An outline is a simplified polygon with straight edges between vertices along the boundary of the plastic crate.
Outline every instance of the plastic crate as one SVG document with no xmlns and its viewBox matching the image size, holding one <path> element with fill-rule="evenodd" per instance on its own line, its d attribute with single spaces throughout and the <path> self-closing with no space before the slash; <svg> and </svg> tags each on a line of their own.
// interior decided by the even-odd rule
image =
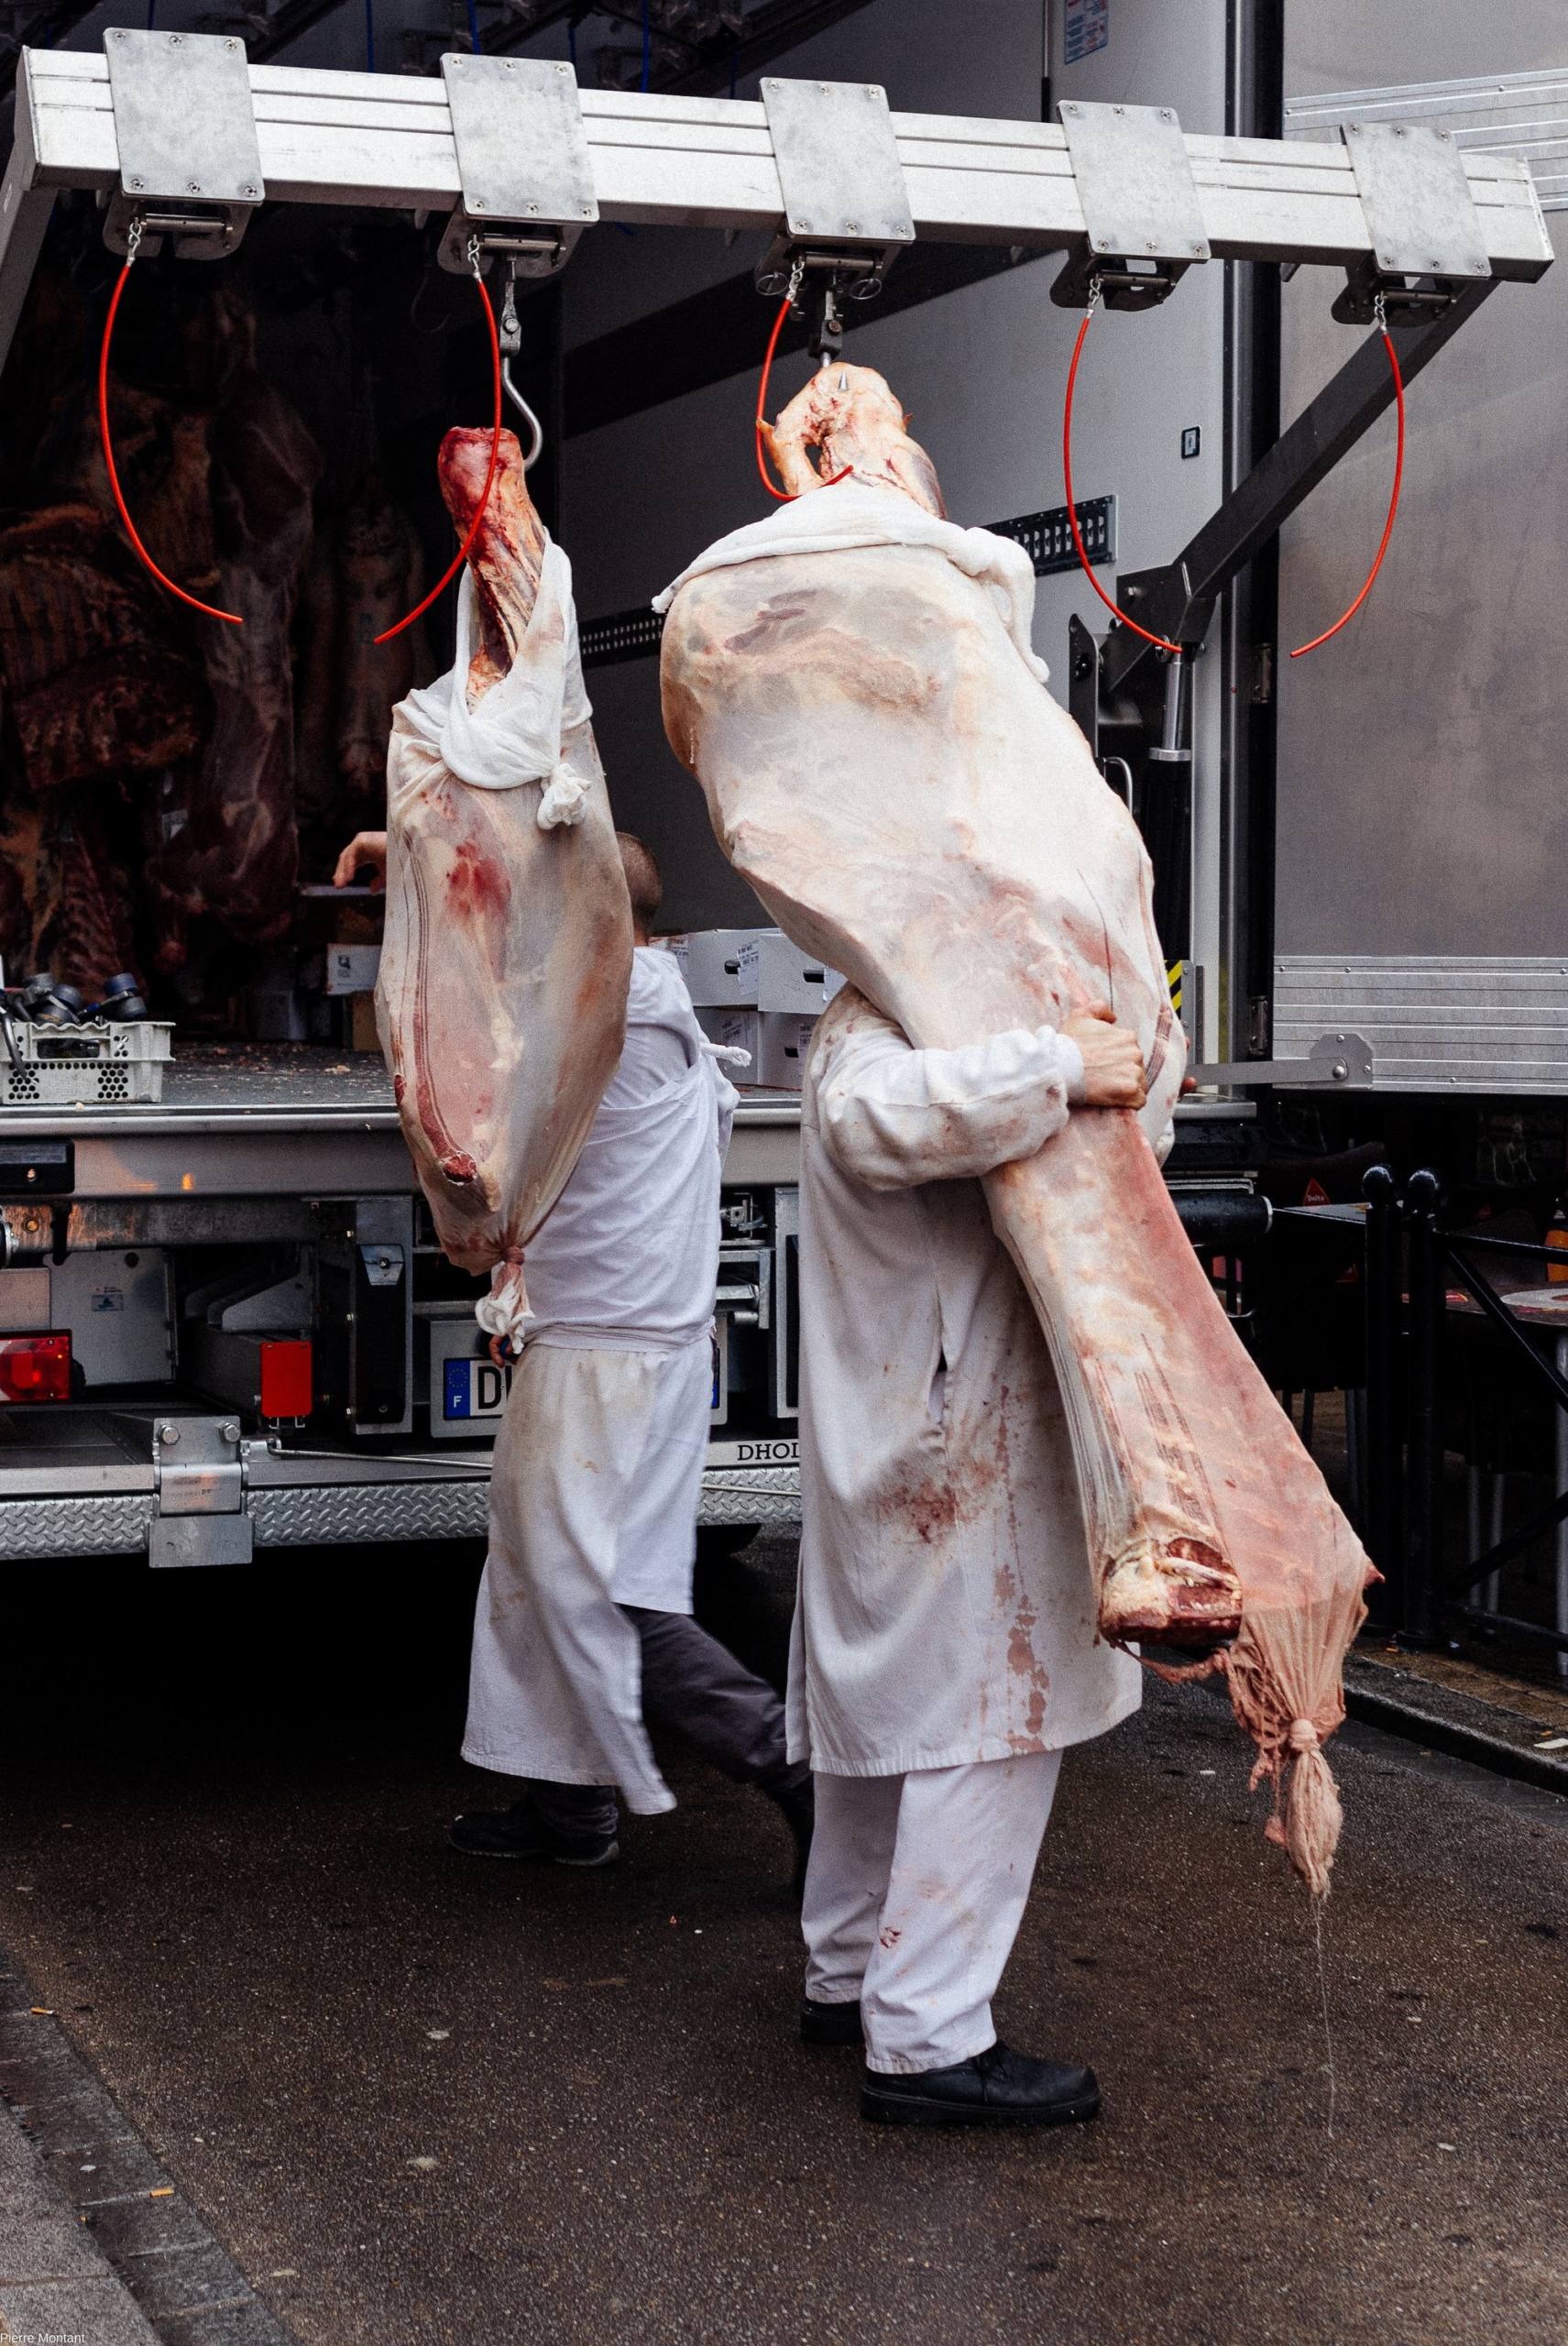
<svg viewBox="0 0 1568 2346">
<path fill-rule="evenodd" d="M 80 1104 L 156 1102 L 161 1097 L 163 1069 L 171 1054 L 172 1022 L 148 1021 L 124 1024 L 95 1020 L 72 1026 L 39 1026 L 12 1016 L 10 1026 L 21 1065 L 15 1064 L 0 1038 L 0 1106 L 71 1106 Z"/>
</svg>

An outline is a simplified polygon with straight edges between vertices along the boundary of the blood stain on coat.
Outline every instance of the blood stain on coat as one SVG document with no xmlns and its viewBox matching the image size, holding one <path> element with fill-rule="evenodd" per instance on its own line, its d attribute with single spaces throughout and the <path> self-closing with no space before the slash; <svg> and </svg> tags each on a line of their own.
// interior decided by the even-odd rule
<svg viewBox="0 0 1568 2346">
<path fill-rule="evenodd" d="M 954 1529 L 959 1521 L 961 1507 L 959 1494 L 951 1486 L 927 1483 L 910 1494 L 907 1505 L 910 1522 L 922 1540 L 930 1545 L 938 1535 Z"/>
<path fill-rule="evenodd" d="M 1015 1621 L 1009 1637 L 1008 1654 L 1009 1670 L 1026 1683 L 1028 1691 L 1023 1734 L 1010 1738 L 1018 1749 L 1038 1749 L 1037 1740 L 1043 1730 L 1050 1690 L 1049 1674 L 1035 1650 L 1032 1637 L 1037 1622 L 1036 1611 L 1025 1600 L 1019 1606 Z"/>
</svg>

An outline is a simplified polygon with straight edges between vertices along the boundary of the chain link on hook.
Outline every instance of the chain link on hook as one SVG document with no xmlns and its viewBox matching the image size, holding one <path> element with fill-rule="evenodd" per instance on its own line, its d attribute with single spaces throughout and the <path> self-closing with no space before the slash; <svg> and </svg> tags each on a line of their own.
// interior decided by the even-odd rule
<svg viewBox="0 0 1568 2346">
<path fill-rule="evenodd" d="M 145 221 L 142 214 L 138 214 L 133 216 L 128 225 L 126 238 L 126 260 L 127 266 L 137 258 L 145 233 Z"/>
<path fill-rule="evenodd" d="M 1103 285 L 1100 274 L 1092 274 L 1089 280 L 1088 295 L 1086 304 L 1086 318 L 1092 317 L 1102 298 Z"/>
<path fill-rule="evenodd" d="M 1373 321 L 1377 333 L 1387 334 L 1387 305 L 1386 290 L 1379 288 L 1375 293 L 1373 304 Z"/>
</svg>

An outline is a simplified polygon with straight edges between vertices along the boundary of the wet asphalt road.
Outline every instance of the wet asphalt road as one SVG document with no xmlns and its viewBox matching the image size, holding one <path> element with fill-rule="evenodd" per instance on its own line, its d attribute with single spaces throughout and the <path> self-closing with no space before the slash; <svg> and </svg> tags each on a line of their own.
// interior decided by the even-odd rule
<svg viewBox="0 0 1568 2346">
<path fill-rule="evenodd" d="M 269 2302 L 308 2346 L 486 2340 L 567 2346 L 1025 2340 L 1143 2346 L 1554 2346 L 1568 2336 L 1568 1804 L 1354 1729 L 1336 1746 L 1349 1822 L 1322 1942 L 1337 2098 L 1331 2138 L 1318 1951 L 1304 1901 L 1263 1838 L 1238 1738 L 1211 1697 L 1156 1692 L 1141 1720 L 1069 1760 L 1032 1909 L 998 2008 L 1003 2032 L 1026 2047 L 1092 2059 L 1107 2093 L 1098 2127 L 1034 2138 L 887 2133 L 857 2119 L 853 2055 L 803 2050 L 790 2033 L 800 1970 L 783 1830 L 763 1803 L 674 1755 L 678 1813 L 630 1828 L 620 1868 L 591 1876 L 462 1859 L 444 1847 L 439 1824 L 488 1788 L 455 1759 L 476 1552 L 452 1550 L 279 1557 L 251 1571 L 150 1573 L 133 1562 L 12 1568 L 0 1937 Z M 776 1617 L 789 1566 L 780 1548 L 751 1567 Z"/>
</svg>

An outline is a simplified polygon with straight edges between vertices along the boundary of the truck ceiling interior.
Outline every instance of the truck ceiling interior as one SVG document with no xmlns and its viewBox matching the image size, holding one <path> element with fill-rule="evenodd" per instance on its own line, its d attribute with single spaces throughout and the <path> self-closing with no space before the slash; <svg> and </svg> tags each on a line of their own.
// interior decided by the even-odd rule
<svg viewBox="0 0 1568 2346">
<path fill-rule="evenodd" d="M 294 704 L 293 777 L 260 766 L 240 820 L 214 765 L 269 719 L 266 679 L 244 685 L 238 706 L 212 629 L 143 586 L 121 556 L 94 436 L 97 338 L 117 268 L 92 196 L 66 190 L 57 203 L 0 397 L 0 528 L 10 541 L 6 625 L 33 636 L 31 693 L 12 691 L 0 747 L 0 948 L 9 981 L 45 967 L 92 994 L 115 970 L 136 970 L 156 1014 L 174 1017 L 184 1035 L 299 1040 L 302 973 L 309 1039 L 347 1044 L 347 1008 L 317 1000 L 312 979 L 327 943 L 374 940 L 377 908 L 315 896 L 347 836 L 379 822 L 386 718 L 392 701 L 450 660 L 453 597 L 385 656 L 365 643 L 365 611 L 437 577 L 452 547 L 433 461 L 444 430 L 488 411 L 487 357 L 468 288 L 434 264 L 443 223 L 399 212 L 268 206 L 230 259 L 192 270 L 167 255 L 142 269 L 116 327 L 112 398 L 126 496 L 166 566 L 200 595 L 238 565 L 291 573 L 295 612 L 283 652 Z M 310 0 L 194 18 L 171 0 L 163 20 L 243 37 L 250 59 L 429 75 L 452 48 L 569 58 L 586 87 L 754 94 L 759 70 L 863 7 L 867 0 L 761 0 L 721 7 L 674 0 L 610 8 L 532 0 L 440 10 Z M 761 314 L 747 241 L 715 283 L 572 344 L 570 277 L 527 290 L 516 381 L 545 427 L 531 486 L 547 522 L 559 529 L 563 439 L 753 365 Z M 140 712 L 127 723 L 100 708 L 114 746 L 65 740 L 50 700 L 70 691 L 46 638 L 68 602 L 86 611 L 90 658 L 115 645 L 120 694 Z M 124 7 L 19 6 L 7 12 L 0 58 L 0 146 L 8 150 L 16 63 L 23 47 L 96 49 Z M 692 822 L 708 903 L 671 887 L 675 921 L 757 917 L 755 905 Z M 988 248 L 930 248 L 898 294 L 901 307 L 1007 263 Z M 632 269 L 642 257 L 625 230 L 598 268 Z M 718 231 L 691 241 L 725 251 Z"/>
</svg>

